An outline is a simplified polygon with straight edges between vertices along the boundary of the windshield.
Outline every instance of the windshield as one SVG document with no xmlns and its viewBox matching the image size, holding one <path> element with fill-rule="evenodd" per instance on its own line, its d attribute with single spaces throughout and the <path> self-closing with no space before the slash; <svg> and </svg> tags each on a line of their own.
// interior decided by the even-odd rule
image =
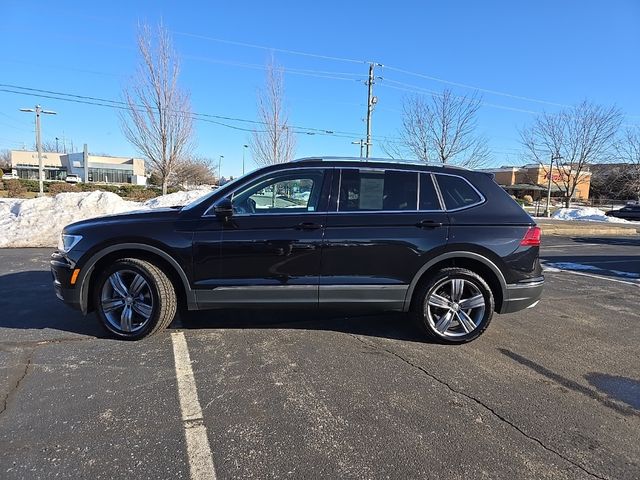
<svg viewBox="0 0 640 480">
<path fill-rule="evenodd" d="M 222 186 L 214 190 L 210 193 L 204 196 L 199 198 L 188 204 L 182 209 L 184 211 L 189 210 L 198 206 L 204 203 L 210 199 L 213 195 L 230 190 L 248 175 L 248 173 L 246 174 L 226 183 Z"/>
</svg>

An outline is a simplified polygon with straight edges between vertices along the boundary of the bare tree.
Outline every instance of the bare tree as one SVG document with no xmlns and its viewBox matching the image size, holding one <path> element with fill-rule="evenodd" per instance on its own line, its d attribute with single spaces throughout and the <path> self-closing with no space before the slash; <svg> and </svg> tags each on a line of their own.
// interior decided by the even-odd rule
<svg viewBox="0 0 640 480">
<path fill-rule="evenodd" d="M 130 87 L 124 90 L 124 97 L 128 107 L 127 111 L 121 115 L 121 124 L 124 135 L 149 163 L 150 169 L 157 172 L 162 186 L 162 193 L 166 194 L 168 182 L 180 162 L 189 157 L 193 144 L 193 123 L 189 93 L 178 86 L 178 78 L 180 70 L 179 61 L 175 52 L 168 32 L 162 25 L 158 26 L 155 38 L 150 28 L 145 25 L 140 28 L 137 44 L 140 56 L 140 65 Z"/>
<path fill-rule="evenodd" d="M 612 146 L 622 118 L 620 110 L 615 107 L 605 107 L 593 104 L 585 100 L 576 106 L 565 109 L 556 114 L 543 113 L 536 118 L 531 126 L 523 129 L 520 134 L 527 158 L 543 166 L 546 174 L 551 176 L 553 182 L 563 194 L 566 208 L 570 206 L 571 199 L 578 185 L 586 181 L 589 164 L 609 161 L 612 157 Z M 559 174 L 554 176 L 547 166 L 554 156 Z"/>
<path fill-rule="evenodd" d="M 482 100 L 477 96 L 457 96 L 446 88 L 442 93 L 434 93 L 430 97 L 416 96 L 406 98 L 403 103 L 402 126 L 400 134 L 403 146 L 409 154 L 425 162 L 429 162 L 476 167 L 486 163 L 490 155 L 487 145 L 486 139 L 477 134 L 477 116 Z"/>
<path fill-rule="evenodd" d="M 11 168 L 11 154 L 10 150 L 6 149 L 2 149 L 4 150 L 0 150 L 0 169 L 7 169 Z"/>
<path fill-rule="evenodd" d="M 254 160 L 259 165 L 267 165 L 288 162 L 292 160 L 295 150 L 295 134 L 288 123 L 289 115 L 284 103 L 284 86 L 283 69 L 271 58 L 267 66 L 265 88 L 258 93 L 258 119 L 262 125 L 259 130 L 253 132 L 250 144 Z"/>
<path fill-rule="evenodd" d="M 212 159 L 197 156 L 193 156 L 188 159 L 178 164 L 172 177 L 171 183 L 184 186 L 213 185 L 217 182 L 216 168 Z"/>
<path fill-rule="evenodd" d="M 617 161 L 623 162 L 622 169 L 622 175 L 624 179 L 624 188 L 625 192 L 640 201 L 640 125 L 633 127 L 628 127 L 625 131 L 622 138 L 616 142 L 615 146 Z"/>
</svg>

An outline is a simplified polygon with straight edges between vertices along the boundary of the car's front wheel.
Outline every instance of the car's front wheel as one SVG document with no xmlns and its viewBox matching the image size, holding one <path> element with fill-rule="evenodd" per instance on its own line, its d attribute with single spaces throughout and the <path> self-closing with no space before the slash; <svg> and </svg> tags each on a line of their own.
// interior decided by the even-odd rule
<svg viewBox="0 0 640 480">
<path fill-rule="evenodd" d="M 125 258 L 116 261 L 100 273 L 94 285 L 93 300 L 97 316 L 105 328 L 112 334 L 119 338 L 137 340 L 146 337 L 166 328 L 175 317 L 177 308 L 176 292 L 170 279 L 156 266 L 148 261 L 132 258 Z"/>
<path fill-rule="evenodd" d="M 494 299 L 491 289 L 481 277 L 472 271 L 461 268 L 445 268 L 438 272 L 421 286 L 417 293 L 413 308 L 413 314 L 416 321 L 423 331 L 430 337 L 440 342 L 456 344 L 468 342 L 480 336 L 490 323 L 494 309 Z"/>
</svg>

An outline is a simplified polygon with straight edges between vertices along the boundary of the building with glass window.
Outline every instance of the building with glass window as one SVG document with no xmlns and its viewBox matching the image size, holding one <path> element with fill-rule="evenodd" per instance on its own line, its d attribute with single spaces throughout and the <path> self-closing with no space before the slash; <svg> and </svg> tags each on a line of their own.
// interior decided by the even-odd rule
<svg viewBox="0 0 640 480">
<path fill-rule="evenodd" d="M 144 160 L 136 158 L 118 157 L 95 155 L 82 152 L 76 153 L 65 153 L 43 152 L 43 179 L 53 181 L 64 181 L 68 174 L 78 175 L 82 182 L 146 185 Z M 39 165 L 37 152 L 32 151 L 12 150 L 11 155 L 12 171 L 21 178 L 26 179 L 38 180 Z"/>
</svg>

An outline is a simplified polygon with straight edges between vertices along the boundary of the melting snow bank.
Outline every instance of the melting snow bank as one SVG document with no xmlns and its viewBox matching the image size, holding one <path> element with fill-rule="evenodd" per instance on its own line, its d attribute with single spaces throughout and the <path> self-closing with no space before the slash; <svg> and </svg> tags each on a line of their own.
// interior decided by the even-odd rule
<svg viewBox="0 0 640 480">
<path fill-rule="evenodd" d="M 556 211 L 552 216 L 553 219 L 564 220 L 594 221 L 597 222 L 624 223 L 636 223 L 634 222 L 629 222 L 626 220 L 614 217 L 609 217 L 605 215 L 605 212 L 599 209 L 591 207 L 579 207 L 577 208 L 562 208 Z"/>
<path fill-rule="evenodd" d="M 43 197 L 25 200 L 19 199 L 0 199 L 0 247 L 56 247 L 60 233 L 65 225 L 90 218 L 139 210 L 184 205 L 212 191 L 207 189 L 173 193 L 143 202 L 128 201 L 113 193 L 97 191 L 78 193 L 62 193 L 52 197 Z"/>
</svg>

